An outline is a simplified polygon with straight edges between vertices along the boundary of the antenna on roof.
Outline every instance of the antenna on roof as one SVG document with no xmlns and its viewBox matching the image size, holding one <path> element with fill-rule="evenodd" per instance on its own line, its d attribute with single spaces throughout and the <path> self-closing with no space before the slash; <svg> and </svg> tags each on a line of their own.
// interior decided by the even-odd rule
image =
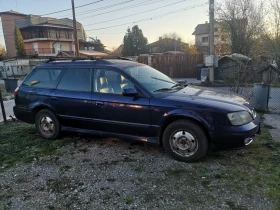
<svg viewBox="0 0 280 210">
<path fill-rule="evenodd" d="M 16 4 L 16 8 L 17 10 L 16 11 L 18 12 L 18 9 L 17 0 L 15 0 Z"/>
</svg>

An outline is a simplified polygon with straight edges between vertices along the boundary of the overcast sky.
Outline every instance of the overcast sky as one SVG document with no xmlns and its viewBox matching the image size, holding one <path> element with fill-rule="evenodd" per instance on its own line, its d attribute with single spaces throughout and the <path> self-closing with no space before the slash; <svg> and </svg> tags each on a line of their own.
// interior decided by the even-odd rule
<svg viewBox="0 0 280 210">
<path fill-rule="evenodd" d="M 158 37 L 165 33 L 170 33 L 175 32 L 182 37 L 185 42 L 190 43 L 194 42 L 194 36 L 192 34 L 197 24 L 203 23 L 209 19 L 208 14 L 208 0 L 102 0 L 75 0 L 75 8 L 86 4 L 90 4 L 76 9 L 76 18 L 84 27 L 89 37 L 98 37 L 109 50 L 122 44 L 123 37 L 127 28 L 137 24 L 142 29 L 144 36 L 148 38 L 148 42 L 151 43 L 158 40 Z M 53 14 L 48 14 L 55 12 L 71 8 L 71 0 L 8 0 L 0 0 L 0 12 L 12 10 L 27 14 L 44 15 L 56 18 L 63 18 L 65 17 L 72 18 L 72 11 L 70 10 Z M 4 44 L 2 25 L 0 24 L 0 44 Z"/>
</svg>

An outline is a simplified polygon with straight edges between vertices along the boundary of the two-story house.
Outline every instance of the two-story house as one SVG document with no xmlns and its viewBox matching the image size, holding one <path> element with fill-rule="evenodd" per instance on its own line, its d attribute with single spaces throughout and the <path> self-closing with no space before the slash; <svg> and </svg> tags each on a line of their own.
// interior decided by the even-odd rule
<svg viewBox="0 0 280 210">
<path fill-rule="evenodd" d="M 8 57 L 15 57 L 16 55 L 14 30 L 16 25 L 19 28 L 23 37 L 24 41 L 25 54 L 28 56 L 36 55 L 39 56 L 55 56 L 62 51 L 71 54 L 69 55 L 74 55 L 75 51 L 73 35 L 73 20 L 66 18 L 59 19 L 48 17 L 44 17 L 36 15 L 28 15 L 12 11 L 2 12 L 1 11 L 0 16 L 2 21 L 2 25 L 4 36 L 5 43 Z M 105 50 L 103 45 L 104 44 L 86 40 L 86 34 L 84 29 L 81 23 L 77 22 L 77 32 L 79 43 L 79 50 L 85 51 L 90 50 L 101 49 Z"/>
<path fill-rule="evenodd" d="M 203 24 L 198 24 L 195 29 L 195 31 L 191 34 L 194 35 L 195 35 L 195 44 L 198 48 L 199 51 L 207 54 L 208 52 L 209 54 L 209 38 L 210 26 L 208 22 L 207 21 Z M 221 25 L 219 22 L 215 22 L 214 27 L 214 37 L 215 53 L 221 54 L 225 53 L 227 43 L 226 40 L 221 31 Z"/>
</svg>

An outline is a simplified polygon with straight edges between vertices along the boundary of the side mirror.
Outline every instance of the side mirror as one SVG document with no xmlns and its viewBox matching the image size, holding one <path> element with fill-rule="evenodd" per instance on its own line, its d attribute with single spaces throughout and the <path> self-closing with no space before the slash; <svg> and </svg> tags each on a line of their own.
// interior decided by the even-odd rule
<svg viewBox="0 0 280 210">
<path fill-rule="evenodd" d="M 127 89 L 123 89 L 123 96 L 136 96 L 138 92 L 137 91 L 135 88 L 125 88 Z"/>
</svg>

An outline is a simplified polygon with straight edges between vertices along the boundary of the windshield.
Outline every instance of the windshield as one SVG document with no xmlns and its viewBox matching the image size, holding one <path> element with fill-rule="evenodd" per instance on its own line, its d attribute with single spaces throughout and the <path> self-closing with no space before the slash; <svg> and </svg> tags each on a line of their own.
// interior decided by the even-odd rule
<svg viewBox="0 0 280 210">
<path fill-rule="evenodd" d="M 130 75 L 134 78 L 144 87 L 150 92 L 154 94 L 161 92 L 170 91 L 176 91 L 182 85 L 180 85 L 164 74 L 148 66 L 133 66 L 135 67 L 130 67 L 125 69 L 125 72 Z"/>
</svg>

